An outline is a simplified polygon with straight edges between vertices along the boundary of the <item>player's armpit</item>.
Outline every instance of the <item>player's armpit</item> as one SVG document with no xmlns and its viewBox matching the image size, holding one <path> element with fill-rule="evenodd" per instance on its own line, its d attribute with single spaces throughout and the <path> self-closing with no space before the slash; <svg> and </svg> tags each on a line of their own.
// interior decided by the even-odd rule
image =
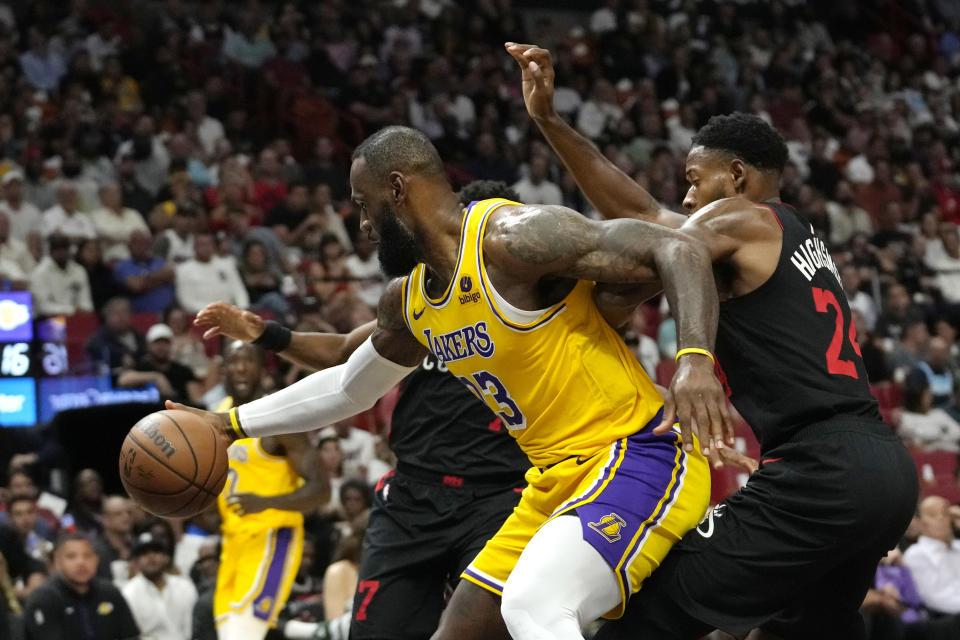
<svg viewBox="0 0 960 640">
<path fill-rule="evenodd" d="M 371 337 L 373 345 L 378 353 L 385 358 L 400 365 L 413 367 L 418 365 L 427 354 L 426 348 L 417 341 L 410 331 L 403 316 L 403 278 L 397 278 L 389 282 L 379 301 L 377 315 L 377 326 Z"/>
</svg>

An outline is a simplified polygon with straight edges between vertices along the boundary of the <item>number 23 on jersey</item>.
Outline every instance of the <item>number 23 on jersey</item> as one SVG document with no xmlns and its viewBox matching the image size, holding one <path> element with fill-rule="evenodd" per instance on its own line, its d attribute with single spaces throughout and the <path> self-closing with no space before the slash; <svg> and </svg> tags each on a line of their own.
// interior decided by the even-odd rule
<svg viewBox="0 0 960 640">
<path fill-rule="evenodd" d="M 483 370 L 473 373 L 471 377 L 459 376 L 459 380 L 488 405 L 500 418 L 511 432 L 526 429 L 526 419 L 502 382 L 494 375 L 488 371 Z"/>
</svg>

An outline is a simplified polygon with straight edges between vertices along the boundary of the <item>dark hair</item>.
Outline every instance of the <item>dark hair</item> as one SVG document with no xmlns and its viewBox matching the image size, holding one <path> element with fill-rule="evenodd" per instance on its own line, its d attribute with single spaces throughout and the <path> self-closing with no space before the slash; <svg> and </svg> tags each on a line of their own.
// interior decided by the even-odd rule
<svg viewBox="0 0 960 640">
<path fill-rule="evenodd" d="M 410 174 L 444 176 L 443 163 L 435 147 L 426 135 L 416 129 L 400 126 L 390 126 L 377 131 L 362 142 L 353 153 L 351 159 L 356 160 L 362 157 L 366 161 L 366 169 L 380 180 L 386 180 L 392 171 L 403 171 Z"/>
<path fill-rule="evenodd" d="M 15 493 L 9 497 L 6 503 L 8 514 L 14 504 L 20 502 L 29 502 L 36 505 L 37 501 L 37 497 L 28 493 L 18 492 L 20 493 Z"/>
<path fill-rule="evenodd" d="M 520 195 L 503 181 L 487 180 L 476 180 L 464 186 L 457 194 L 460 202 L 464 206 L 468 206 L 471 202 L 495 198 L 504 198 L 509 200 L 520 201 Z"/>
<path fill-rule="evenodd" d="M 908 411 L 916 413 L 922 412 L 923 408 L 922 400 L 925 392 L 929 387 L 929 383 L 925 374 L 919 370 L 913 370 L 909 372 L 904 381 L 903 392 L 903 407 Z"/>
<path fill-rule="evenodd" d="M 787 161 L 788 153 L 785 141 L 778 131 L 758 116 L 739 112 L 733 114 L 713 116 L 695 135 L 692 141 L 693 145 L 726 152 L 752 166 L 764 171 L 782 172 Z"/>
<path fill-rule="evenodd" d="M 78 531 L 61 533 L 56 539 L 53 552 L 56 553 L 68 542 L 77 541 L 85 542 L 93 547 L 93 543 L 91 537 L 86 533 Z"/>
<path fill-rule="evenodd" d="M 339 487 L 339 497 L 342 504 L 348 491 L 353 490 L 360 492 L 368 509 L 372 506 L 372 496 L 369 487 L 363 482 L 357 479 L 348 479 Z"/>
</svg>

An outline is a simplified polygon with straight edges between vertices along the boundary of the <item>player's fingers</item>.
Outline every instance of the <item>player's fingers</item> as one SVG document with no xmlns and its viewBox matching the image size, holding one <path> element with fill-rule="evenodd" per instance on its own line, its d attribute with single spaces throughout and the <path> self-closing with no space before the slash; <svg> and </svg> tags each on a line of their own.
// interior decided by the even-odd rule
<svg viewBox="0 0 960 640">
<path fill-rule="evenodd" d="M 202 336 L 203 339 L 210 339 L 220 335 L 220 329 L 217 325 L 206 330 Z"/>
<path fill-rule="evenodd" d="M 695 402 L 692 416 L 696 423 L 696 427 L 692 429 L 700 441 L 702 450 L 706 456 L 712 448 L 710 429 L 710 415 L 706 405 L 702 400 Z"/>
<path fill-rule="evenodd" d="M 505 43 L 506 51 L 519 63 L 521 67 L 525 66 L 526 62 L 523 57 L 523 53 L 533 45 L 527 45 L 510 42 Z"/>
<path fill-rule="evenodd" d="M 654 433 L 660 435 L 672 429 L 676 421 L 676 404 L 671 393 L 668 390 L 663 396 L 664 401 L 663 410 L 663 416 L 659 425 L 654 428 Z"/>
<path fill-rule="evenodd" d="M 709 414 L 709 436 L 713 442 L 712 446 L 719 450 L 725 449 L 724 438 L 724 426 L 723 419 L 720 413 L 720 409 L 714 401 L 707 404 L 707 410 Z"/>
<path fill-rule="evenodd" d="M 681 439 L 685 450 L 689 452 L 693 451 L 694 444 L 693 431 L 691 423 L 691 409 L 686 402 L 677 400 L 677 419 L 681 433 Z"/>
<path fill-rule="evenodd" d="M 720 408 L 726 442 L 731 447 L 735 445 L 736 439 L 734 420 L 727 405 L 726 398 L 724 397 Z"/>
<path fill-rule="evenodd" d="M 544 86 L 545 82 L 545 77 L 543 71 L 539 65 L 534 61 L 530 61 L 527 66 L 530 71 L 537 86 L 540 87 Z"/>
</svg>

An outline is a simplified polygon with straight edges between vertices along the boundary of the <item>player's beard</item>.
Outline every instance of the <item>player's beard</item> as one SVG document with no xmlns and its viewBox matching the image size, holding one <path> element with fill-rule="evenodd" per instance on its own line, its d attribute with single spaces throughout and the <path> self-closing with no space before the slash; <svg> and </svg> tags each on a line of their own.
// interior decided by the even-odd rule
<svg viewBox="0 0 960 640">
<path fill-rule="evenodd" d="M 378 231 L 379 240 L 378 247 L 378 258 L 381 269 L 387 276 L 392 278 L 405 276 L 410 273 L 417 264 L 422 261 L 421 254 L 416 238 L 399 220 L 393 212 L 388 209 L 383 212 L 381 225 Z"/>
</svg>

